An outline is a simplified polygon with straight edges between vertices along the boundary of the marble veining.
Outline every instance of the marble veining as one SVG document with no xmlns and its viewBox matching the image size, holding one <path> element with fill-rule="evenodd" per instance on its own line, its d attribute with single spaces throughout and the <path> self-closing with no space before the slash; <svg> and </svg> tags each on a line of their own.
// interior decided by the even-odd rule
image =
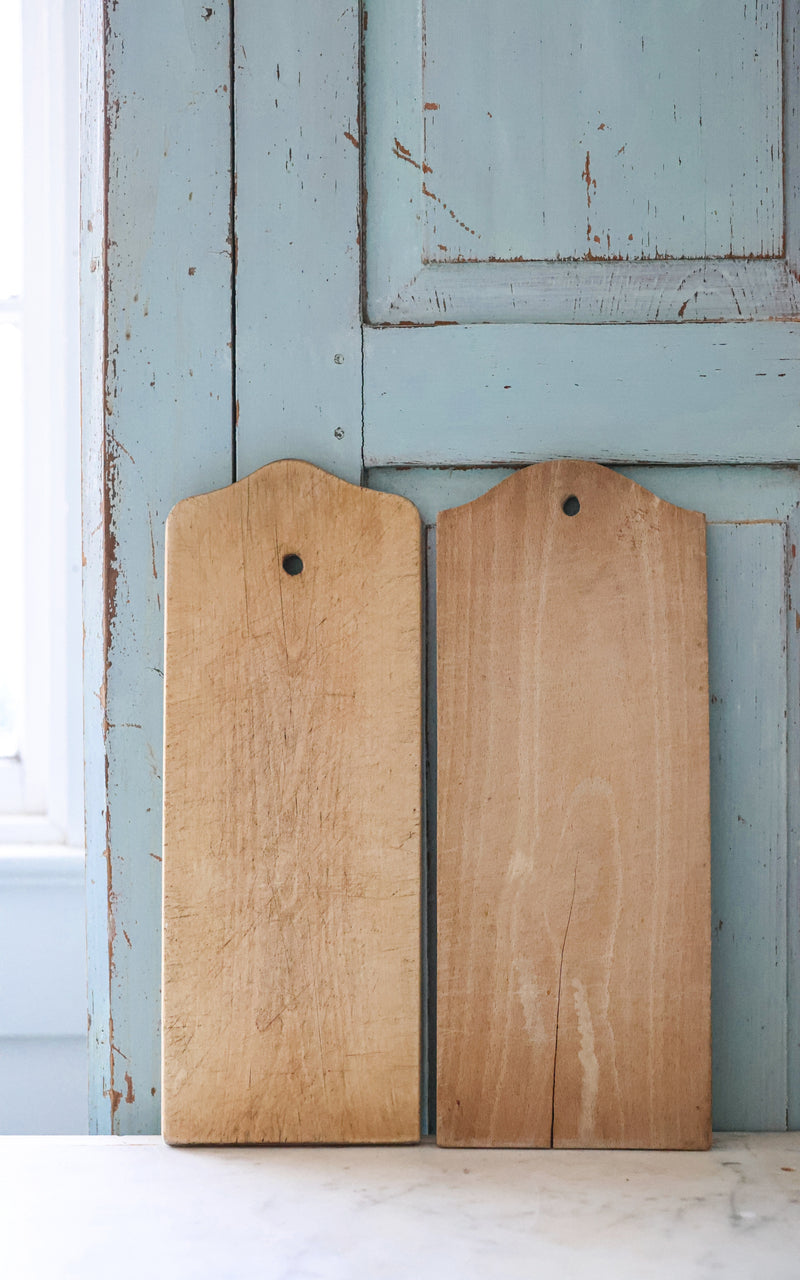
<svg viewBox="0 0 800 1280">
<path fill-rule="evenodd" d="M 441 1280 L 452 1275 L 460 1280 L 668 1280 L 796 1280 L 800 1272 L 800 1134 L 718 1135 L 711 1152 L 447 1151 L 429 1144 L 396 1148 L 168 1148 L 157 1138 L 0 1138 L 0 1274 L 12 1280 L 139 1280 L 143 1276 L 198 1280 L 382 1280 Z"/>
</svg>

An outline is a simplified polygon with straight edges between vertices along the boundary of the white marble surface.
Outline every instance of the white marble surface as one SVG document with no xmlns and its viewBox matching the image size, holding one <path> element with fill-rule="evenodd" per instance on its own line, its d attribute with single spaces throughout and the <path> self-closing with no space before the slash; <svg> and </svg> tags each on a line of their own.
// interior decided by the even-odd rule
<svg viewBox="0 0 800 1280">
<path fill-rule="evenodd" d="M 800 1275 L 800 1134 L 720 1135 L 710 1153 L 459 1151 L 433 1147 L 324 1149 L 169 1149 L 158 1139 L 0 1137 L 0 1275 L 5 1280 L 271 1280 L 383 1280 L 518 1280 L 697 1280 L 719 1276 L 729 1280 L 797 1280 Z"/>
</svg>

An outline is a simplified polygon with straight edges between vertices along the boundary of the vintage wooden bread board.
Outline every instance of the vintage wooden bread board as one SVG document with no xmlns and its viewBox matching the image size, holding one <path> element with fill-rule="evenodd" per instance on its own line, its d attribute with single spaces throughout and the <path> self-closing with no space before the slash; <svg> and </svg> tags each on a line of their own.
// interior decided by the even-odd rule
<svg viewBox="0 0 800 1280">
<path fill-rule="evenodd" d="M 167 571 L 164 818 L 163 1130 L 170 1143 L 409 1142 L 419 1137 L 421 698 L 421 556 L 419 514 L 407 500 L 358 488 L 300 461 L 271 463 L 232 487 L 178 503 L 167 524 Z"/>
<path fill-rule="evenodd" d="M 705 1148 L 710 1143 L 710 984 L 709 785 L 705 517 L 673 506 L 612 471 L 591 463 L 562 461 L 529 466 L 466 506 L 442 512 L 438 522 L 438 1142 L 454 1146 Z M 570 497 L 581 505 L 573 516 L 563 509 Z"/>
</svg>

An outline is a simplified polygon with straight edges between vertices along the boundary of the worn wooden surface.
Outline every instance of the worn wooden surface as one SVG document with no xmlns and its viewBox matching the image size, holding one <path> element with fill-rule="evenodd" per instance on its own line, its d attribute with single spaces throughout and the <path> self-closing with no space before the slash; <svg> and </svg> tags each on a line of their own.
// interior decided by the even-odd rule
<svg viewBox="0 0 800 1280">
<path fill-rule="evenodd" d="M 406 500 L 357 488 L 302 462 L 277 462 L 230 488 L 179 503 L 168 522 L 164 795 L 164 1132 L 170 1142 L 363 1142 L 416 1140 L 419 1133 L 421 698 L 421 532 L 418 514 Z"/>
<path fill-rule="evenodd" d="M 710 1142 L 710 957 L 708 708 L 704 518 L 662 502 L 631 482 L 593 464 L 561 462 L 525 469 L 468 506 L 441 513 L 438 524 L 438 1141 L 446 1145 L 704 1147 Z M 581 509 L 571 518 L 561 507 L 568 495 L 577 495 Z"/>
<path fill-rule="evenodd" d="M 782 259 L 731 259 L 701 260 L 508 264 L 492 262 L 425 264 L 418 269 L 407 291 L 392 299 L 380 313 L 371 307 L 370 314 L 374 320 L 397 325 L 403 321 L 454 324 L 486 323 L 619 324 L 714 322 L 773 319 L 800 315 L 800 284 Z"/>
<path fill-rule="evenodd" d="M 86 673 L 85 697 L 90 1050 L 90 1125 L 99 1132 L 155 1132 L 160 1126 L 160 965 L 163 532 L 167 512 L 180 497 L 230 482 L 231 474 L 230 172 L 229 25 L 225 7 L 163 5 L 154 0 L 117 0 L 114 4 L 86 5 L 84 48 L 89 100 L 108 112 L 84 157 L 88 199 L 83 203 L 86 301 L 96 298 L 90 284 L 100 273 L 92 346 L 85 351 L 84 385 L 90 397 L 84 421 Z"/>
</svg>

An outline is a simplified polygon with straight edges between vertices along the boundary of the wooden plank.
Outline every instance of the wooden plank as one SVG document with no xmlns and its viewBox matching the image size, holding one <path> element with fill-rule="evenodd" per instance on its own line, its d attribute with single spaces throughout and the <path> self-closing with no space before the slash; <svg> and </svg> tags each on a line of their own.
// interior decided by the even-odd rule
<svg viewBox="0 0 800 1280">
<path fill-rule="evenodd" d="M 438 532 L 438 708 L 439 730 L 438 939 L 438 1140 L 445 1145 L 706 1147 L 710 1141 L 710 999 L 708 723 L 704 517 L 670 505 L 596 464 L 560 462 L 525 469 L 473 503 L 441 514 Z M 581 509 L 572 519 L 561 504 L 577 494 Z"/>
<path fill-rule="evenodd" d="M 638 325 L 458 325 L 420 329 L 365 329 L 364 457 L 366 466 L 410 465 L 452 466 L 525 463 L 558 456 L 590 457 L 602 462 L 712 463 L 800 461 L 800 326 L 767 323 L 683 326 Z"/>
<path fill-rule="evenodd" d="M 187 494 L 229 482 L 232 468 L 231 336 L 229 23 L 226 8 L 167 6 L 152 0 L 121 0 L 86 6 L 83 62 L 91 101 L 95 92 L 106 117 L 87 122 L 84 222 L 85 282 L 98 275 L 105 283 L 83 330 L 91 335 L 85 371 L 84 472 L 87 642 L 86 649 L 87 857 L 91 1084 L 90 1125 L 99 1132 L 158 1132 L 160 1127 L 159 981 L 160 973 L 163 529 L 168 509 Z"/>
<path fill-rule="evenodd" d="M 785 528 L 779 522 L 721 524 L 709 528 L 709 615 L 710 711 L 714 749 L 711 762 L 712 841 L 712 1007 L 714 1031 L 714 1124 L 722 1130 L 786 1128 L 787 1084 L 786 1008 L 787 986 L 786 909 L 787 825 L 787 705 Z"/>
<path fill-rule="evenodd" d="M 236 324 L 237 476 L 243 476 L 272 459 L 292 455 L 331 469 L 344 478 L 358 481 L 361 468 L 360 204 L 359 57 L 361 34 L 358 3 L 331 6 L 326 0 L 307 0 L 301 5 L 287 5 L 279 0 L 237 0 L 234 9 L 236 222 Z"/>
<path fill-rule="evenodd" d="M 168 521 L 168 606 L 166 636 L 164 879 L 164 1132 L 169 1142 L 404 1142 L 419 1137 L 421 740 L 421 533 L 418 513 L 406 500 L 357 488 L 300 461 L 269 465 L 235 486 L 180 503 Z"/>
</svg>

